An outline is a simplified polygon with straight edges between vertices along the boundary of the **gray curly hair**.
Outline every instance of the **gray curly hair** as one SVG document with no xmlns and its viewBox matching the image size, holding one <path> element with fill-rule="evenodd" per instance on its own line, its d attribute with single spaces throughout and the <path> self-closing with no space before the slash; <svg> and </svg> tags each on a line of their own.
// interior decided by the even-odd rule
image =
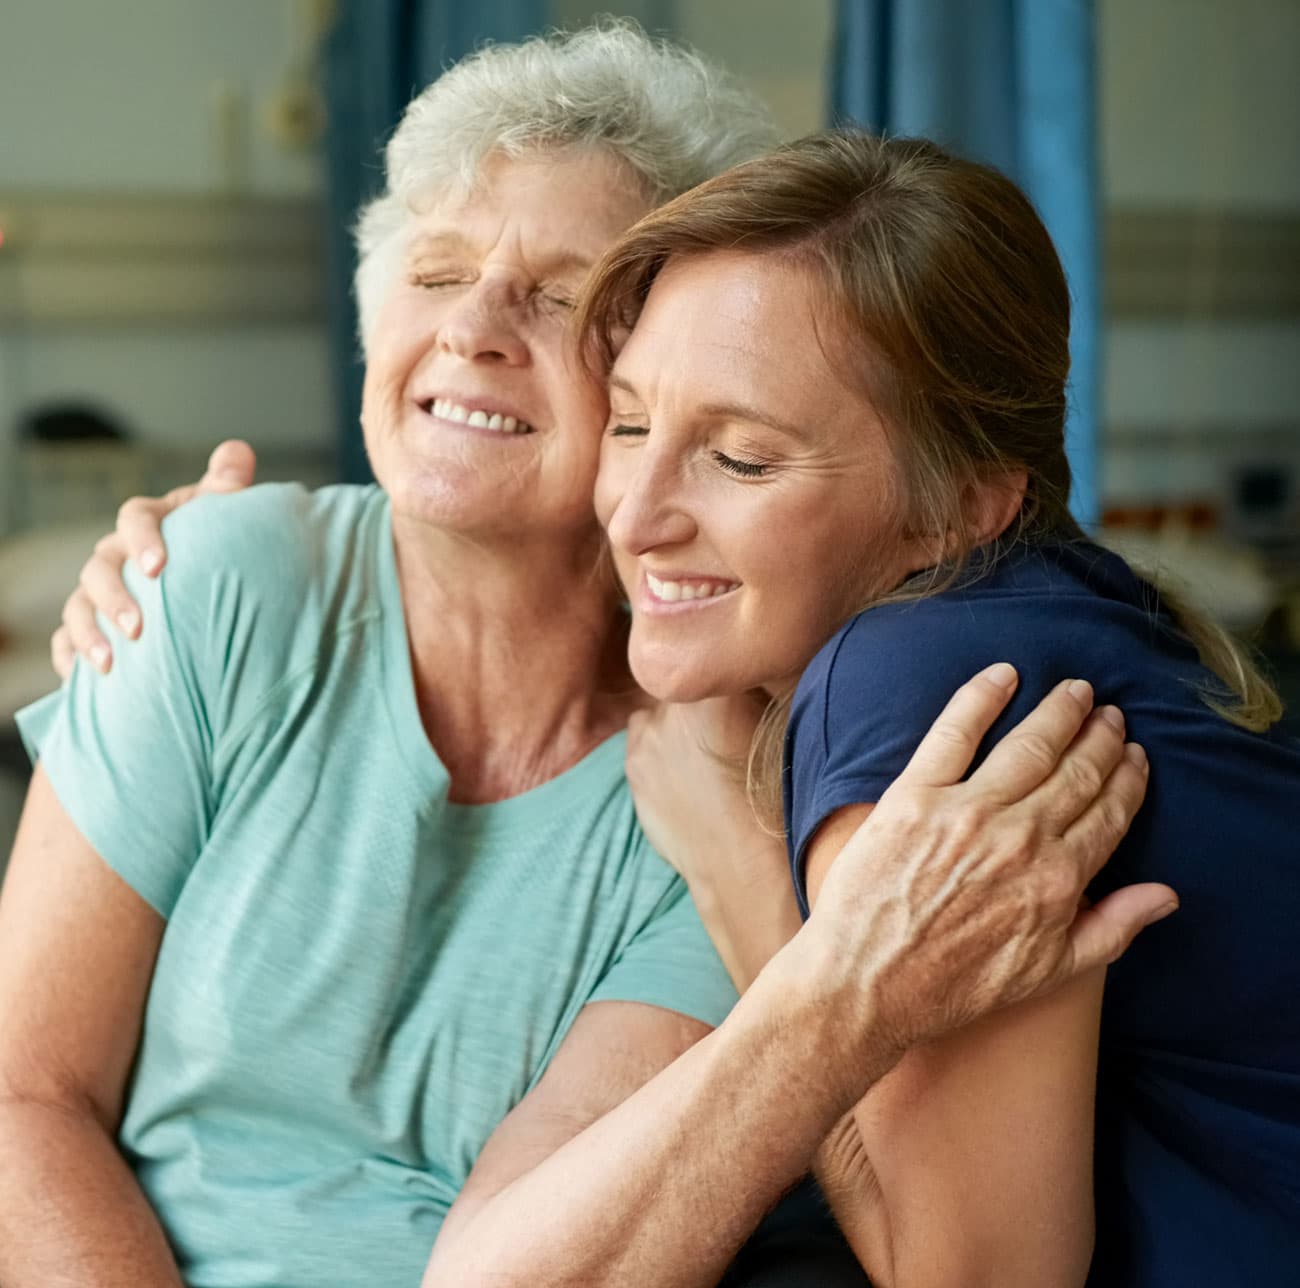
<svg viewBox="0 0 1300 1288">
<path fill-rule="evenodd" d="M 354 232 L 359 256 L 354 280 L 363 348 L 396 268 L 408 217 L 442 190 L 471 187 L 486 156 L 494 152 L 516 157 L 537 148 L 602 147 L 621 159 L 643 186 L 648 204 L 658 205 L 734 165 L 770 149 L 778 139 L 774 122 L 761 102 L 691 50 L 649 36 L 630 19 L 606 19 L 574 32 L 556 32 L 512 44 L 487 46 L 453 66 L 410 102 L 386 150 L 386 188 L 360 211 Z"/>
</svg>

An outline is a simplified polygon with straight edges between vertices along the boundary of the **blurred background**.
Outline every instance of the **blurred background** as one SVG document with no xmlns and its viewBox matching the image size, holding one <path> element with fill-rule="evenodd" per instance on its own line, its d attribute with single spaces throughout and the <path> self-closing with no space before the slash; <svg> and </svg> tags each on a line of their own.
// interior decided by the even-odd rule
<svg viewBox="0 0 1300 1288">
<path fill-rule="evenodd" d="M 1053 231 L 1070 274 L 1077 318 L 1071 429 L 1077 512 L 1107 540 L 1181 578 L 1192 596 L 1264 651 L 1292 706 L 1300 705 L 1300 75 L 1300 1 L 1279 0 L 654 0 L 605 7 L 571 0 L 402 0 L 4 0 L 0 36 L 0 859 L 6 857 L 27 770 L 11 713 L 53 686 L 46 642 L 81 563 L 125 496 L 193 480 L 221 438 L 243 436 L 259 451 L 261 477 L 321 482 L 366 476 L 355 420 L 359 383 L 348 294 L 348 215 L 379 181 L 378 151 L 410 94 L 475 44 L 622 13 L 717 58 L 767 100 L 791 137 L 849 117 L 895 133 L 926 133 L 1007 170 L 1028 189 Z"/>
</svg>

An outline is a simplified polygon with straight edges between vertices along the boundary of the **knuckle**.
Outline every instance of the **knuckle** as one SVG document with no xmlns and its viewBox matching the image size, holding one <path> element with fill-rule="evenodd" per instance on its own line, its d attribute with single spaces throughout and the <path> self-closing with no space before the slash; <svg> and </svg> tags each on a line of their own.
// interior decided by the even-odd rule
<svg viewBox="0 0 1300 1288">
<path fill-rule="evenodd" d="M 914 833 L 935 820 L 935 812 L 928 807 L 919 793 L 908 789 L 899 782 L 882 794 L 881 805 L 887 804 L 889 817 L 895 827 L 906 833 Z"/>
<path fill-rule="evenodd" d="M 932 727 L 931 736 L 942 745 L 960 751 L 974 751 L 976 740 L 969 730 L 960 722 L 951 718 L 943 718 Z"/>
<path fill-rule="evenodd" d="M 1078 874 L 1072 867 L 1066 864 L 1044 865 L 1041 883 L 1042 895 L 1048 908 L 1056 912 L 1073 912 L 1083 891 Z"/>
<path fill-rule="evenodd" d="M 1043 734 L 1033 730 L 1024 730 L 1016 738 L 1016 749 L 1018 754 L 1035 767 L 1049 772 L 1058 762 L 1058 751 L 1054 744 Z"/>
<path fill-rule="evenodd" d="M 1122 797 L 1114 793 L 1104 796 L 1100 803 L 1102 819 L 1106 832 L 1116 840 L 1126 833 L 1136 811 L 1136 802 L 1132 806 Z"/>
<path fill-rule="evenodd" d="M 1100 767 L 1089 756 L 1077 755 L 1070 758 L 1066 763 L 1066 769 L 1071 787 L 1075 793 L 1091 798 L 1096 796 L 1101 792 L 1105 782 L 1105 778 Z"/>
<path fill-rule="evenodd" d="M 1040 853 L 1040 841 L 1036 827 L 1027 820 L 1016 819 L 1008 822 L 1000 829 L 996 845 L 999 862 L 1002 867 L 1017 870 L 1029 868 Z"/>
</svg>

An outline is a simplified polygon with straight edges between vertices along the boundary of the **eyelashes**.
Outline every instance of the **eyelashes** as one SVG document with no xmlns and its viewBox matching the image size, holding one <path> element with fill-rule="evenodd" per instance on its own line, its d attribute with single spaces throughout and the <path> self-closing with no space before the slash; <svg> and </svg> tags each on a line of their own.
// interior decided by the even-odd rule
<svg viewBox="0 0 1300 1288">
<path fill-rule="evenodd" d="M 527 298 L 535 306 L 548 311 L 571 313 L 576 307 L 576 296 L 559 289 L 538 287 L 530 291 Z M 411 285 L 426 291 L 436 291 L 441 289 L 473 287 L 476 278 L 464 275 L 432 274 L 415 272 L 409 278 Z"/>
<path fill-rule="evenodd" d="M 710 455 L 719 468 L 737 478 L 750 479 L 760 478 L 768 474 L 772 468 L 769 463 L 738 458 L 714 449 Z M 616 423 L 611 425 L 607 432 L 612 437 L 646 438 L 650 431 L 645 427 Z"/>
<path fill-rule="evenodd" d="M 711 454 L 721 469 L 738 477 L 747 478 L 754 478 L 761 477 L 768 472 L 770 467 L 766 463 L 744 460 L 732 457 L 715 450 Z"/>
</svg>

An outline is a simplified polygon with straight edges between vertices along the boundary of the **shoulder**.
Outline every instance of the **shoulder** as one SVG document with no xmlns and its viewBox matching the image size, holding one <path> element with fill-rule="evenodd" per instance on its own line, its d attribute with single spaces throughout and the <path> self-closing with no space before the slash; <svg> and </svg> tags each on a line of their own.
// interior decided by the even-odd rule
<svg viewBox="0 0 1300 1288">
<path fill-rule="evenodd" d="M 258 485 L 236 494 L 199 497 L 166 518 L 163 527 L 170 558 L 165 576 L 170 580 L 205 578 L 218 566 L 237 572 L 243 583 L 273 582 L 282 590 L 284 577 L 303 581 L 365 536 L 366 516 L 375 517 L 382 508 L 383 494 L 376 488 L 344 485 L 311 491 L 295 483 Z"/>
<path fill-rule="evenodd" d="M 163 523 L 169 561 L 156 584 L 169 612 L 183 616 L 201 613 L 207 623 L 232 615 L 261 614 L 263 635 L 278 621 L 289 627 L 303 616 L 317 618 L 323 603 L 358 566 L 375 568 L 387 533 L 386 496 L 376 487 L 340 486 L 310 491 L 297 484 L 266 484 L 232 495 L 201 497 L 174 512 Z M 137 574 L 135 584 L 146 588 L 149 583 Z M 365 577 L 352 589 L 363 592 Z"/>
<path fill-rule="evenodd" d="M 843 804 L 874 800 L 902 770 L 924 735 L 958 687 L 989 665 L 1007 661 L 1016 667 L 1021 681 L 1012 702 L 990 732 L 981 755 L 1062 679 L 1079 676 L 1118 690 L 1103 697 L 1115 702 L 1167 666 L 1172 653 L 1150 645 L 1159 620 L 1150 589 L 1117 557 L 1087 542 L 1020 548 L 973 572 L 969 578 L 942 592 L 873 606 L 846 623 L 812 660 L 796 690 L 786 742 L 790 819 L 795 831 L 806 802 Z"/>
<path fill-rule="evenodd" d="M 336 487 L 311 492 L 295 484 L 270 484 L 227 496 L 201 497 L 178 510 L 163 523 L 169 560 L 160 577 L 150 580 L 128 566 L 127 584 L 141 604 L 148 634 L 151 625 L 170 640 L 179 665 L 193 674 L 195 684 L 223 709 L 244 704 L 294 672 L 310 666 L 330 631 L 363 616 L 378 605 L 382 544 L 388 530 L 385 496 L 378 488 Z"/>
<path fill-rule="evenodd" d="M 1088 542 L 1022 548 L 941 593 L 874 606 L 853 618 L 823 647 L 804 673 L 795 699 L 797 711 L 823 703 L 842 711 L 841 700 L 853 699 L 914 710 L 923 705 L 932 718 L 960 684 L 994 661 L 1009 661 L 1018 667 L 1027 696 L 1085 668 L 1110 672 L 1119 658 L 1128 670 L 1141 665 L 1143 655 L 1155 661 L 1162 648 L 1145 648 L 1161 630 L 1156 593 L 1117 556 Z"/>
</svg>

